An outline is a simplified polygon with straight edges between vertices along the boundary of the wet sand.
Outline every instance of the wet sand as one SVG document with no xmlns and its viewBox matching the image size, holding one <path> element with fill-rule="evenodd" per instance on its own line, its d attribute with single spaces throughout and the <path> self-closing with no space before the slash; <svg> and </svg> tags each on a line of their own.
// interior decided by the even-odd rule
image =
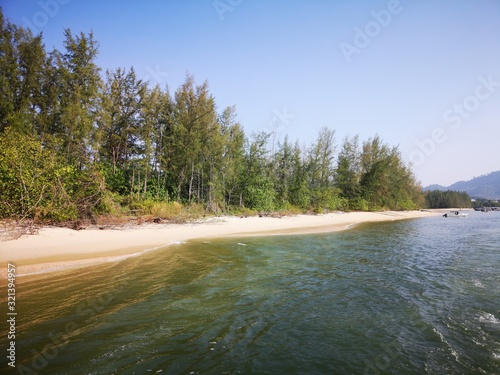
<svg viewBox="0 0 500 375">
<path fill-rule="evenodd" d="M 403 211 L 332 213 L 321 215 L 301 215 L 278 218 L 257 216 L 243 218 L 232 216 L 211 218 L 188 224 L 147 224 L 131 226 L 116 230 L 87 229 L 78 231 L 64 228 L 42 228 L 37 235 L 24 236 L 15 240 L 0 242 L 0 263 L 5 264 L 9 261 L 18 267 L 18 274 L 23 275 L 62 270 L 70 268 L 91 266 L 102 262 L 117 261 L 130 256 L 137 256 L 144 252 L 166 247 L 171 244 L 187 241 L 191 239 L 282 235 L 324 233 L 348 229 L 360 223 L 401 220 L 441 215 L 444 210 L 433 210 L 431 211 Z M 0 276 L 5 276 L 6 267 L 1 267 Z"/>
</svg>

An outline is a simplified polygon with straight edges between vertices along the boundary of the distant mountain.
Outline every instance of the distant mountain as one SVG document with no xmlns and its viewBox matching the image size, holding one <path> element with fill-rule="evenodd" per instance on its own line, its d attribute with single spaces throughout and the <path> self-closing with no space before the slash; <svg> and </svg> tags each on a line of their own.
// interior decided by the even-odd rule
<svg viewBox="0 0 500 375">
<path fill-rule="evenodd" d="M 467 192 L 472 198 L 479 198 L 496 200 L 500 200 L 500 171 L 496 171 L 479 177 L 476 177 L 468 181 L 459 181 L 447 187 L 435 184 L 425 187 L 423 191 L 436 190 L 450 190 Z"/>
<path fill-rule="evenodd" d="M 426 191 L 439 190 L 443 190 L 441 191 L 447 190 L 447 187 L 446 187 L 442 185 L 436 184 L 432 184 L 434 185 L 430 185 L 426 187 L 425 186 L 423 190 Z"/>
</svg>

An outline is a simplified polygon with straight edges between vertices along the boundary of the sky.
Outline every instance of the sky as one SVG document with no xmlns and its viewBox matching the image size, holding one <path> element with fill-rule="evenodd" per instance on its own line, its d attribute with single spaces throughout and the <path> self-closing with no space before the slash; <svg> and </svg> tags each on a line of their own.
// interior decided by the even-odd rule
<svg viewBox="0 0 500 375">
<path fill-rule="evenodd" d="M 97 63 L 103 70 L 134 67 L 138 76 L 154 85 L 168 86 L 172 92 L 183 83 L 188 73 L 193 75 L 198 85 L 207 80 L 220 112 L 226 107 L 234 105 L 240 122 L 249 136 L 253 132 L 274 130 L 280 140 L 287 134 L 290 140 L 310 145 L 323 127 L 335 129 L 338 145 L 347 136 L 359 135 L 363 141 L 377 134 L 390 146 L 397 146 L 423 186 L 436 183 L 446 186 L 500 169 L 500 0 L 391 0 L 387 1 L 341 0 L 144 0 L 0 0 L 5 15 L 11 22 L 29 28 L 36 34 L 42 32 L 47 50 L 63 50 L 64 29 L 69 28 L 74 33 L 93 33 L 100 46 Z"/>
</svg>

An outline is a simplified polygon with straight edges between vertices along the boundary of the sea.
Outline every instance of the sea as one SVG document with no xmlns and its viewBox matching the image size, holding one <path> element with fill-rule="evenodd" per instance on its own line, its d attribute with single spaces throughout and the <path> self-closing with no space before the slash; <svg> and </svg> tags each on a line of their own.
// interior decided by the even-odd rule
<svg viewBox="0 0 500 375">
<path fill-rule="evenodd" d="M 500 213 L 470 212 L 468 218 L 449 218 L 437 217 L 360 225 L 343 232 L 319 234 L 190 241 L 95 266 L 37 275 L 16 276 L 15 340 L 7 340 L 6 280 L 0 282 L 2 302 L 1 374 L 91 375 L 110 374 L 394 374 L 402 375 L 441 374 L 500 374 Z M 15 344 L 15 368 L 8 358 L 11 341 Z"/>
</svg>

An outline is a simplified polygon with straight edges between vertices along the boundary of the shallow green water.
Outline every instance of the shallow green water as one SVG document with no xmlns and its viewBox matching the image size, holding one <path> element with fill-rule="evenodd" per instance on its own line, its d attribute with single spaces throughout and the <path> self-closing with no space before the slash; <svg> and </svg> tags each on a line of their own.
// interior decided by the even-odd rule
<svg viewBox="0 0 500 375">
<path fill-rule="evenodd" d="M 16 370 L 4 373 L 75 374 L 443 374 L 500 374 L 500 214 L 471 213 L 468 219 L 434 218 L 365 225 L 346 232 L 318 235 L 202 241 L 175 245 L 121 261 L 69 272 L 18 279 L 17 304 Z"/>
</svg>

